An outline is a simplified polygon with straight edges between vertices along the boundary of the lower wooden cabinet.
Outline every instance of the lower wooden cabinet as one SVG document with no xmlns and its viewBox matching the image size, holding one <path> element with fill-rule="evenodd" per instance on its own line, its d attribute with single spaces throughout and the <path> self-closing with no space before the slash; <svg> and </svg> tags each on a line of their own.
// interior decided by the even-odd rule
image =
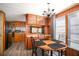
<svg viewBox="0 0 79 59">
<path fill-rule="evenodd" d="M 23 33 L 15 33 L 14 37 L 15 41 L 14 39 L 15 42 L 20 42 L 24 41 L 25 37 L 25 34 Z"/>
<path fill-rule="evenodd" d="M 68 56 L 79 56 L 79 51 L 76 50 L 71 48 L 66 48 L 65 55 Z"/>
<path fill-rule="evenodd" d="M 14 33 L 14 42 L 19 42 L 24 41 L 25 37 L 25 33 Z M 9 41 L 10 46 L 11 45 L 13 40 L 12 33 L 9 33 L 8 37 Z"/>
<path fill-rule="evenodd" d="M 26 37 L 25 41 L 25 45 L 26 49 L 32 49 L 32 43 L 31 38 L 27 37 Z"/>
</svg>

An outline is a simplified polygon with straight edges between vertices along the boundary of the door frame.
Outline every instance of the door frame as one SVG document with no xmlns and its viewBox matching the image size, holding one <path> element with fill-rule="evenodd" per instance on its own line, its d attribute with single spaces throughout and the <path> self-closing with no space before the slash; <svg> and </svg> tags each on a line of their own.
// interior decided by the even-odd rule
<svg viewBox="0 0 79 59">
<path fill-rule="evenodd" d="M 5 47 L 6 41 L 5 36 L 6 38 L 5 27 L 5 19 L 6 21 L 5 12 L 1 10 L 0 9 L 0 13 L 1 13 L 4 15 L 2 16 L 3 20 L 3 53 L 4 55 L 4 51 L 6 46 Z"/>
</svg>

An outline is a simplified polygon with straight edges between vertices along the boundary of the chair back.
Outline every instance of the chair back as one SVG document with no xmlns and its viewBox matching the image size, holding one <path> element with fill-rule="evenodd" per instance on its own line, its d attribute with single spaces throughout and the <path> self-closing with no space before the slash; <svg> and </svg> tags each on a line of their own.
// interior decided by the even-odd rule
<svg viewBox="0 0 79 59">
<path fill-rule="evenodd" d="M 64 34 L 59 34 L 58 40 L 63 42 L 66 43 L 66 35 Z"/>
</svg>

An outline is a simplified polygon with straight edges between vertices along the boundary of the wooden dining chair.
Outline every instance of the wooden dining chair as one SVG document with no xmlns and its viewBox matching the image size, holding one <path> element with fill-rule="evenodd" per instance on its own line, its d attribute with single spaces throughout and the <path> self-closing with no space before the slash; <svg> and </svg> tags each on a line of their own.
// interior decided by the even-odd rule
<svg viewBox="0 0 79 59">
<path fill-rule="evenodd" d="M 33 37 L 31 37 L 32 45 L 32 56 L 35 54 L 37 57 L 37 47 L 35 45 L 35 41 Z"/>
<path fill-rule="evenodd" d="M 66 37 L 66 35 L 64 34 L 59 34 L 59 36 L 58 40 L 63 42 L 64 45 L 66 45 L 66 41 L 65 43 L 66 39 L 65 41 Z M 58 51 L 60 56 L 61 56 L 65 53 L 62 53 L 66 50 L 61 50 L 59 51 Z"/>
</svg>

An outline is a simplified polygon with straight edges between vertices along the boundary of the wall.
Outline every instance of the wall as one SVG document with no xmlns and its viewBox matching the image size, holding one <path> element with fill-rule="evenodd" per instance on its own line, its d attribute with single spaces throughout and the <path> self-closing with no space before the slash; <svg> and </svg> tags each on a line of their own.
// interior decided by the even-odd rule
<svg viewBox="0 0 79 59">
<path fill-rule="evenodd" d="M 59 24 L 57 22 L 61 20 L 57 18 L 60 18 L 65 16 L 65 20 L 66 26 L 65 25 L 66 37 L 66 44 L 68 45 L 69 49 L 66 50 L 66 55 L 69 55 L 67 54 L 72 55 L 72 54 L 75 55 L 79 55 L 78 52 L 79 54 L 78 50 L 79 52 L 79 47 L 78 49 L 79 45 L 79 33 L 78 35 L 79 31 L 78 32 L 79 28 L 79 4 L 75 4 L 75 5 L 68 9 L 59 13 L 56 15 L 57 19 L 56 20 L 56 24 Z M 62 24 L 63 26 L 64 24 L 65 23 Z M 62 30 L 57 30 L 60 31 Z M 61 22 L 59 23 L 61 24 Z M 71 49 L 72 47 L 72 51 Z M 64 22 L 64 19 L 63 20 Z M 76 52 L 76 50 L 77 50 L 77 51 Z M 68 51 L 69 51 L 69 52 L 68 53 Z M 75 53 L 77 54 L 74 54 Z"/>
</svg>

